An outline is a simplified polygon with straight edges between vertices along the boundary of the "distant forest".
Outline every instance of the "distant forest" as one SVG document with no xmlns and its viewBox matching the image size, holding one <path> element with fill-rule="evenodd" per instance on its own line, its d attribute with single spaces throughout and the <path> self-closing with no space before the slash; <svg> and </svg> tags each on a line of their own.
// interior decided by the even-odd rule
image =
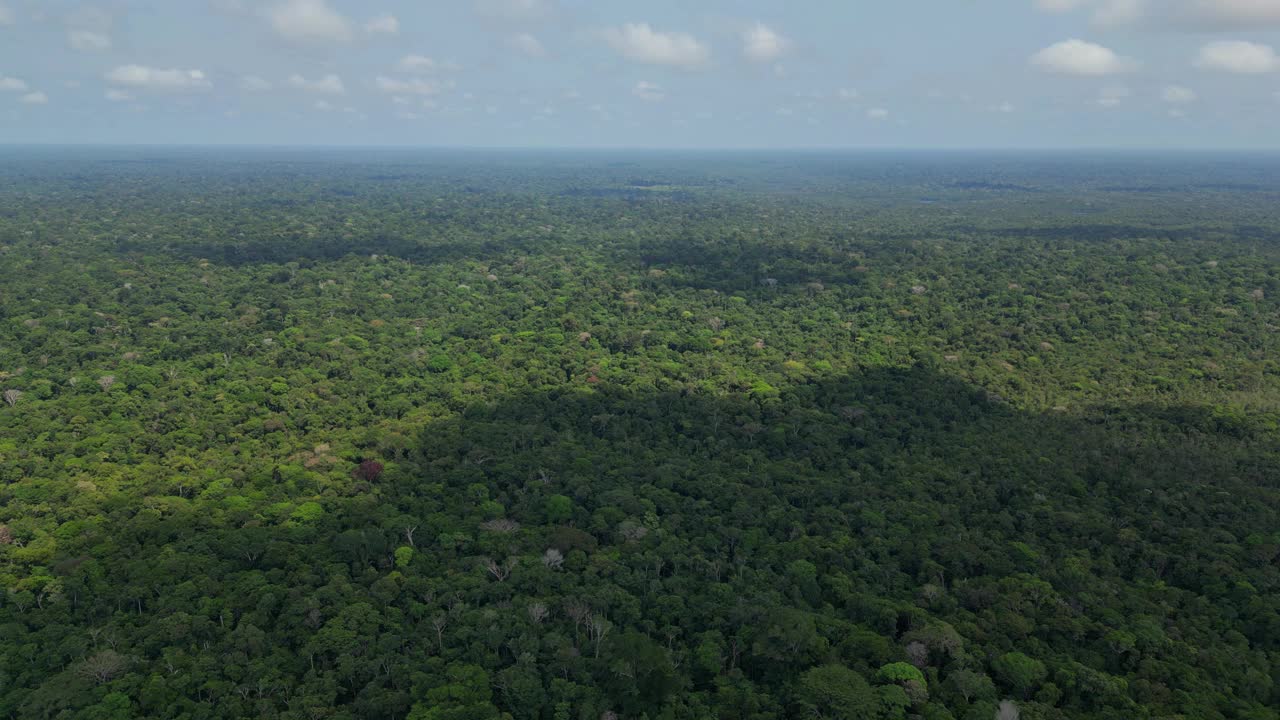
<svg viewBox="0 0 1280 720">
<path fill-rule="evenodd" d="M 0 717 L 81 720 L 255 718 L 299 720 L 1061 720 L 1280 720 L 1280 156 L 915 153 L 672 153 L 2 148 L 0 168 Z"/>
</svg>

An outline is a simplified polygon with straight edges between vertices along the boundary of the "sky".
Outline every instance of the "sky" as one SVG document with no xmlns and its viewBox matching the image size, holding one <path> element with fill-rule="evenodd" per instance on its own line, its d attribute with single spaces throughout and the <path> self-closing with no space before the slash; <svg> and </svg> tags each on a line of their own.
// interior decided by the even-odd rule
<svg viewBox="0 0 1280 720">
<path fill-rule="evenodd" d="M 54 143 L 133 144 L 366 145 L 475 147 L 854 148 L 1108 148 L 1277 149 L 1280 140 L 1280 0 L 644 0 L 0 0 L 0 144 Z"/>
</svg>

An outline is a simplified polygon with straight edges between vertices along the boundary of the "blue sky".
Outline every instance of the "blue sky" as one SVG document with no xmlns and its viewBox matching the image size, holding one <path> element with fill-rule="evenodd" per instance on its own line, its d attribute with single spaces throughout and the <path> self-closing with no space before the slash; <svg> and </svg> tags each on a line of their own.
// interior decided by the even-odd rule
<svg viewBox="0 0 1280 720">
<path fill-rule="evenodd" d="M 113 143 L 735 148 L 838 147 L 987 148 L 991 147 L 1278 148 L 1280 138 L 1280 0 L 734 0 L 592 0 L 0 0 L 0 143 Z"/>
</svg>

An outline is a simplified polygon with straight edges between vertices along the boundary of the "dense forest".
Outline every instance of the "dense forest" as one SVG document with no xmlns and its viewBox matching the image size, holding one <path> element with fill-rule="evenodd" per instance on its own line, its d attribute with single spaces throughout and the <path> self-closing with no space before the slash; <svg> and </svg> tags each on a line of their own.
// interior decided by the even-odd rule
<svg viewBox="0 0 1280 720">
<path fill-rule="evenodd" d="M 792 719 L 1280 719 L 1280 158 L 1263 156 L 307 151 L 302 150 L 0 149 L 0 715 L 12 718 L 215 718 L 477 720 Z"/>
</svg>

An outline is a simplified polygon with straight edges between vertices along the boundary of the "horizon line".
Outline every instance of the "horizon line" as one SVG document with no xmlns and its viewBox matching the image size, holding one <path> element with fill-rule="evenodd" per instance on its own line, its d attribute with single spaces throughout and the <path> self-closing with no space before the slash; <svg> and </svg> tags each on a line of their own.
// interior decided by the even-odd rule
<svg viewBox="0 0 1280 720">
<path fill-rule="evenodd" d="M 581 146 L 567 145 L 427 145 L 371 143 L 363 144 L 247 143 L 171 143 L 136 142 L 105 143 L 93 142 L 0 142 L 0 149 L 19 149 L 88 148 L 111 149 L 149 148 L 162 149 L 225 149 L 229 148 L 275 150 L 387 150 L 505 152 L 549 152 L 762 153 L 864 152 L 869 153 L 969 152 L 1010 153 L 1048 153 L 1081 152 L 1092 153 L 1247 154 L 1280 154 L 1280 146 L 1263 148 L 1225 147 L 1112 146 L 780 146 L 692 146 L 600 145 Z"/>
</svg>

